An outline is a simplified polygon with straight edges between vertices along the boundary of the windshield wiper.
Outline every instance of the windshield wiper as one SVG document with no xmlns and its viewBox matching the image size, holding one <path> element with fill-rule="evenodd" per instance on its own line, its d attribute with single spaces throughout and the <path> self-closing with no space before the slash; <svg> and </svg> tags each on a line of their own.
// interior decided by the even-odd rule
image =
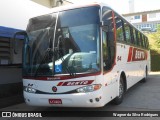
<svg viewBox="0 0 160 120">
<path fill-rule="evenodd" d="M 64 42 L 65 38 L 61 37 L 63 36 L 61 34 L 58 38 L 57 46 L 53 49 L 55 49 L 54 52 L 55 53 L 59 55 L 62 62 L 63 63 L 65 61 L 63 57 L 62 48 L 60 48 L 60 46 L 64 46 Z M 69 67 L 64 66 L 67 71 L 70 75 L 70 76 L 74 76 L 75 77 L 76 76 L 76 72 L 72 72 L 75 71 L 74 67 L 73 66 Z"/>
<path fill-rule="evenodd" d="M 63 57 L 59 58 L 61 59 L 63 64 L 64 60 L 64 59 L 61 52 L 58 50 L 53 51 L 51 48 L 48 48 L 45 53 L 45 54 L 38 67 L 36 70 L 36 71 L 34 75 L 34 77 L 37 77 L 37 75 L 42 65 L 45 61 L 48 55 L 49 57 L 49 59 L 56 55 L 57 54 L 58 54 Z M 70 75 L 70 76 L 74 76 L 75 77 L 76 76 L 76 72 L 72 72 L 75 71 L 74 67 L 66 67 L 65 65 L 65 68 Z M 54 64 L 54 69 L 55 67 L 55 62 Z"/>
<path fill-rule="evenodd" d="M 76 72 L 74 68 L 73 66 L 69 67 L 64 66 L 67 71 L 70 75 L 71 76 L 75 77 L 76 76 Z M 63 54 L 59 49 L 57 50 L 56 50 L 53 52 L 61 56 L 60 58 L 62 62 L 62 63 L 66 60 L 63 58 Z M 73 72 L 74 70 L 75 72 Z"/>
</svg>

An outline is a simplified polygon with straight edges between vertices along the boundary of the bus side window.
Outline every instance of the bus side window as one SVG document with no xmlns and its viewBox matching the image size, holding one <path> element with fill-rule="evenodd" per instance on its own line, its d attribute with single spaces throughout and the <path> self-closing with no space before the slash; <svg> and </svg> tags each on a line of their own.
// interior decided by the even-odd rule
<svg viewBox="0 0 160 120">
<path fill-rule="evenodd" d="M 117 17 L 119 16 L 114 17 L 116 18 L 116 31 L 117 41 L 124 41 L 124 37 L 123 28 L 123 21 L 119 18 Z"/>
<path fill-rule="evenodd" d="M 139 43 L 139 47 L 143 46 L 142 45 L 142 43 L 141 40 L 142 40 L 141 37 L 142 39 L 141 34 L 142 33 L 138 32 Z"/>
<path fill-rule="evenodd" d="M 135 31 L 136 37 L 136 45 L 139 46 L 139 40 L 138 31 L 137 30 Z"/>
<path fill-rule="evenodd" d="M 107 34 L 104 30 L 102 34 L 103 38 L 102 37 L 103 41 L 103 47 L 102 45 L 103 49 L 103 66 L 105 70 L 109 69 L 110 68 L 109 64 L 110 66 L 109 55 L 108 45 L 107 38 Z"/>
<path fill-rule="evenodd" d="M 143 34 L 143 48 L 146 48 L 145 36 Z"/>
<path fill-rule="evenodd" d="M 148 49 L 148 45 L 149 46 L 147 37 L 145 37 L 146 47 L 146 49 Z"/>
<path fill-rule="evenodd" d="M 149 49 L 149 45 L 148 38 L 146 38 L 147 42 L 147 49 Z"/>
<path fill-rule="evenodd" d="M 140 32 L 140 39 L 141 47 L 143 47 L 143 43 L 142 34 Z"/>
<path fill-rule="evenodd" d="M 134 34 L 134 30 L 130 25 L 130 29 L 131 41 L 132 44 L 135 44 L 135 38 Z"/>
<path fill-rule="evenodd" d="M 131 36 L 130 32 L 130 28 L 128 24 L 125 22 L 124 25 L 125 29 L 125 33 L 126 41 L 127 43 L 131 43 L 131 37 L 129 36 Z"/>
</svg>

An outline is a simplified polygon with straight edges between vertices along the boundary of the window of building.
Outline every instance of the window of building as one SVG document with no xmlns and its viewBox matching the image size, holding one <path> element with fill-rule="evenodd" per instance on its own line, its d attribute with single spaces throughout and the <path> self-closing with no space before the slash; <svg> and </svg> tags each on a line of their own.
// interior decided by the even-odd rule
<svg viewBox="0 0 160 120">
<path fill-rule="evenodd" d="M 138 16 L 134 16 L 134 19 L 140 19 L 140 15 L 136 15 Z"/>
<path fill-rule="evenodd" d="M 149 13 L 149 18 L 156 18 L 156 13 L 151 13 L 150 15 Z"/>
</svg>

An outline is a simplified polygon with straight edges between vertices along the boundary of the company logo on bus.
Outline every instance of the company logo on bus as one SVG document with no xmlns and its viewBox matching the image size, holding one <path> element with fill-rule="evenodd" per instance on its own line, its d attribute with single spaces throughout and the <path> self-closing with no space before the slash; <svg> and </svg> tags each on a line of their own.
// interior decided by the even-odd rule
<svg viewBox="0 0 160 120">
<path fill-rule="evenodd" d="M 147 58 L 147 52 L 144 50 L 139 49 L 131 47 L 129 49 L 128 59 L 127 62 L 136 61 L 140 61 L 148 59 Z"/>
<path fill-rule="evenodd" d="M 53 86 L 52 89 L 53 92 L 57 92 L 57 87 Z"/>
<path fill-rule="evenodd" d="M 71 86 L 82 85 L 86 85 L 90 84 L 95 80 L 86 80 L 84 81 L 72 81 L 64 82 L 60 82 L 56 85 L 59 86 Z"/>
</svg>

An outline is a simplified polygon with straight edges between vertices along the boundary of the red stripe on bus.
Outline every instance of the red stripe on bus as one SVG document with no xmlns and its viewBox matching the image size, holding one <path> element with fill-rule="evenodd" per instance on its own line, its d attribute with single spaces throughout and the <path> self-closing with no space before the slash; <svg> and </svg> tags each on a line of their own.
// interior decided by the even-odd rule
<svg viewBox="0 0 160 120">
<path fill-rule="evenodd" d="M 63 86 L 61 85 L 65 82 L 59 82 L 57 86 Z"/>
<path fill-rule="evenodd" d="M 133 47 L 130 47 L 129 49 L 128 58 L 127 62 L 131 62 L 132 58 L 132 55 Z"/>
<path fill-rule="evenodd" d="M 147 59 L 147 55 L 145 50 L 140 49 L 136 48 L 134 48 L 133 51 L 132 61 L 139 61 L 146 60 Z"/>
<path fill-rule="evenodd" d="M 72 86 L 83 85 L 87 85 L 91 84 L 94 80 L 85 80 L 81 81 L 73 81 L 61 82 L 56 85 L 58 86 Z"/>
</svg>

